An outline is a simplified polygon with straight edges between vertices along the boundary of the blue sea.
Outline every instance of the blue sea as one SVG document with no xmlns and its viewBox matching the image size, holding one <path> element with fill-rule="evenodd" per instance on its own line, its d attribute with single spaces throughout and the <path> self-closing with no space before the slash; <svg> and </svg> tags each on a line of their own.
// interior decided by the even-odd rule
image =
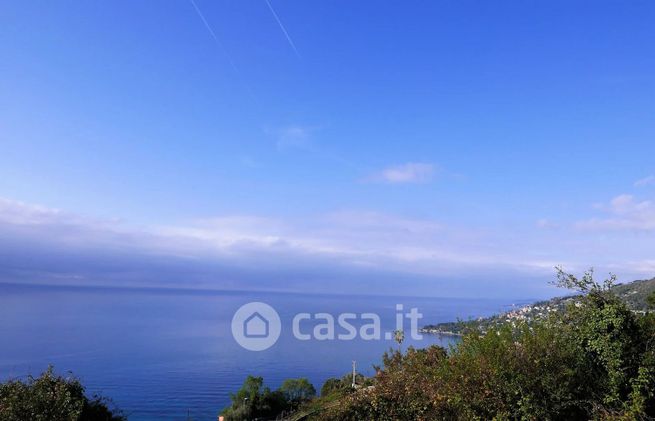
<svg viewBox="0 0 655 421">
<path fill-rule="evenodd" d="M 142 288 L 64 287 L 0 284 L 0 379 L 25 378 L 27 374 L 37 375 L 53 363 L 58 373 L 72 372 L 82 380 L 89 394 L 100 393 L 109 397 L 134 420 L 186 420 L 189 414 L 193 420 L 215 420 L 220 410 L 230 403 L 229 394 L 237 390 L 248 374 L 263 376 L 266 385 L 276 389 L 286 377 L 307 377 L 319 391 L 326 378 L 343 376 L 351 370 L 352 361 L 356 361 L 358 371 L 368 375 L 374 373 L 373 364 L 380 364 L 382 352 L 398 345 L 392 340 L 297 340 L 292 333 L 292 317 L 298 313 L 331 313 L 336 319 L 339 313 L 377 313 L 380 317 L 383 332 L 394 331 L 396 322 L 396 305 L 401 303 L 406 311 L 415 306 L 423 315 L 422 324 L 484 316 L 504 310 L 513 303 L 489 299 L 471 299 L 307 294 Z M 277 343 L 268 350 L 255 352 L 242 349 L 231 336 L 231 317 L 241 305 L 254 301 L 265 302 L 276 309 L 282 321 L 282 333 Z M 403 346 L 423 347 L 435 344 L 447 347 L 457 342 L 457 338 L 423 335 L 423 340 L 413 340 L 407 332 Z"/>
</svg>

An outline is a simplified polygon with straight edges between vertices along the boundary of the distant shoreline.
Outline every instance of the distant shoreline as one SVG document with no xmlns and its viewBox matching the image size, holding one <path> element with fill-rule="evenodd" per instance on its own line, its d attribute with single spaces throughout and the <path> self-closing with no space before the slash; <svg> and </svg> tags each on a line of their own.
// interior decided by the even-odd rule
<svg viewBox="0 0 655 421">
<path fill-rule="evenodd" d="M 419 333 L 424 334 L 437 335 L 442 336 L 446 336 L 461 337 L 464 335 L 461 333 L 451 331 L 447 331 L 438 329 L 426 328 L 421 328 L 420 330 L 419 328 Z"/>
<path fill-rule="evenodd" d="M 483 334 L 492 329 L 496 329 L 501 326 L 508 323 L 524 322 L 531 323 L 536 320 L 542 320 L 551 314 L 565 311 L 568 305 L 576 305 L 581 297 L 578 293 L 534 302 L 513 308 L 508 311 L 495 314 L 491 316 L 474 319 L 424 325 L 419 331 L 421 333 L 448 336 L 463 336 L 468 331 L 478 331 Z M 648 307 L 646 297 L 655 290 L 655 278 L 643 280 L 637 280 L 630 282 L 617 284 L 612 287 L 612 291 L 625 302 L 629 309 L 638 314 L 644 314 Z"/>
</svg>

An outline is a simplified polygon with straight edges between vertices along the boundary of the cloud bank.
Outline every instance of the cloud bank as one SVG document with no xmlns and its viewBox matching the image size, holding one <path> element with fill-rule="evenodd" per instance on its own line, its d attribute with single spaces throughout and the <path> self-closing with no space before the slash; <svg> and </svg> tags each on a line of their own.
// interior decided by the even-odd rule
<svg viewBox="0 0 655 421">
<path fill-rule="evenodd" d="M 638 200 L 630 195 L 620 195 L 598 209 L 603 215 L 585 220 L 570 222 L 545 219 L 522 226 L 502 227 L 455 226 L 433 218 L 416 218 L 363 210 L 347 210 L 290 219 L 253 215 L 223 215 L 158 226 L 132 226 L 125 222 L 90 218 L 60 210 L 0 198 L 0 282 L 19 282 L 85 285 L 143 286 L 339 293 L 377 293 L 398 295 L 539 297 L 558 293 L 547 286 L 555 265 L 564 265 L 568 270 L 579 271 L 595 265 L 601 273 L 611 270 L 620 274 L 623 281 L 655 275 L 655 264 L 648 250 L 652 250 L 655 225 L 655 205 L 649 200 Z"/>
<path fill-rule="evenodd" d="M 481 285 L 518 278 L 533 279 L 535 267 L 541 272 L 550 270 L 537 264 L 510 261 L 506 256 L 490 255 L 484 249 L 467 243 L 481 241 L 479 233 L 453 230 L 433 220 L 403 217 L 367 211 L 342 211 L 292 221 L 258 216 L 224 216 L 200 219 L 181 224 L 165 226 L 133 227 L 118 221 L 93 219 L 54 209 L 0 199 L 0 282 L 15 282 L 133 286 L 159 286 L 226 289 L 247 289 L 359 293 L 381 293 L 462 296 L 472 291 L 471 285 Z M 496 284 L 487 291 L 493 293 Z"/>
</svg>

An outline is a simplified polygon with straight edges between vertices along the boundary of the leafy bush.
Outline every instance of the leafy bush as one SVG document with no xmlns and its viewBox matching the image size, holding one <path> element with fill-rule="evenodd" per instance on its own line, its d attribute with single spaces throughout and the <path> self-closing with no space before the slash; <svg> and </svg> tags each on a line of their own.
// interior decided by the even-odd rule
<svg viewBox="0 0 655 421">
<path fill-rule="evenodd" d="M 118 421 L 127 419 L 122 413 L 115 409 L 110 409 L 111 403 L 108 399 L 95 395 L 91 400 L 84 395 L 84 388 L 78 379 L 72 377 L 66 378 L 54 374 L 53 367 L 49 367 L 40 377 L 34 378 L 30 376 L 26 382 L 18 380 L 12 380 L 0 385 L 0 419 L 6 421 Z"/>
<path fill-rule="evenodd" d="M 386 352 L 372 387 L 361 389 L 345 397 L 338 406 L 332 406 L 317 418 L 354 420 L 441 419 L 466 420 L 512 420 L 649 419 L 655 416 L 655 320 L 653 315 L 638 316 L 610 291 L 614 277 L 600 284 L 595 282 L 591 271 L 578 278 L 559 270 L 558 285 L 575 289 L 585 294 L 578 304 L 572 304 L 564 313 L 528 324 L 506 325 L 482 335 L 472 332 L 464 336 L 461 342 L 448 353 L 442 348 L 434 346 L 424 350 L 409 349 L 405 354 L 395 351 Z"/>
<path fill-rule="evenodd" d="M 305 378 L 300 378 L 298 379 L 289 379 L 285 380 L 279 389 L 290 407 L 297 407 L 302 403 L 316 397 L 316 391 L 313 385 Z"/>
</svg>

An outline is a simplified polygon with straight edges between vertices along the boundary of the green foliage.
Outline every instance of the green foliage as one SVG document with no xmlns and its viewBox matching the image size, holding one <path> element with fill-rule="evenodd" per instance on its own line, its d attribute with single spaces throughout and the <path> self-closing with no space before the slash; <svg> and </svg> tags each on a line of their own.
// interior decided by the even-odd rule
<svg viewBox="0 0 655 421">
<path fill-rule="evenodd" d="M 321 397 L 335 396 L 338 397 L 344 396 L 352 392 L 352 374 L 348 373 L 341 378 L 331 378 L 325 381 L 321 389 Z M 358 372 L 355 377 L 355 384 L 362 387 L 368 386 L 372 384 L 372 381 Z"/>
<path fill-rule="evenodd" d="M 248 376 L 240 390 L 231 395 L 232 404 L 221 412 L 228 421 L 260 419 L 274 419 L 283 412 L 293 410 L 303 403 L 313 398 L 317 394 L 314 386 L 305 378 L 286 380 L 278 390 L 273 391 L 263 385 L 263 377 Z"/>
<path fill-rule="evenodd" d="M 403 331 L 401 330 L 397 330 L 395 331 L 394 332 L 394 339 L 398 344 L 400 346 L 404 340 L 405 336 Z"/>
<path fill-rule="evenodd" d="M 579 279 L 558 269 L 558 284 L 585 293 L 565 310 L 530 324 L 519 322 L 513 325 L 506 324 L 484 334 L 469 332 L 450 353 L 436 346 L 423 350 L 410 349 L 404 354 L 394 351 L 385 354 L 383 366 L 375 377 L 373 386 L 361 389 L 345 397 L 337 406 L 331 407 L 318 418 L 354 420 L 439 419 L 470 420 L 511 420 L 648 419 L 655 417 L 655 319 L 653 315 L 637 316 L 612 291 L 614 276 L 601 283 L 594 282 L 592 270 Z"/>
<path fill-rule="evenodd" d="M 38 378 L 29 377 L 27 382 L 12 380 L 0 385 L 0 419 L 7 421 L 22 421 L 26 420 L 43 421 L 117 421 L 126 419 L 117 409 L 110 409 L 111 402 L 104 398 L 97 396 L 90 399 L 85 396 L 82 384 L 75 378 L 65 378 L 54 374 L 54 368 L 50 367 Z"/>
<path fill-rule="evenodd" d="M 651 294 L 655 293 L 655 278 L 652 279 L 636 281 L 624 284 L 618 284 L 611 290 L 627 304 L 630 309 L 642 311 L 648 310 L 649 307 L 648 298 Z"/>
<path fill-rule="evenodd" d="M 557 280 L 553 283 L 559 287 L 577 291 L 583 293 L 608 293 L 616 283 L 616 275 L 612 274 L 601 284 L 595 281 L 593 276 L 595 271 L 591 268 L 585 272 L 582 277 L 577 277 L 574 275 L 566 272 L 560 267 L 555 267 Z"/>
<path fill-rule="evenodd" d="M 647 304 L 650 309 L 655 309 L 655 291 L 648 295 L 646 300 Z"/>
<path fill-rule="evenodd" d="M 631 311 L 646 312 L 650 308 L 655 310 L 655 279 L 635 281 L 625 284 L 614 284 L 615 278 L 610 276 L 607 292 L 621 299 Z M 447 322 L 423 326 L 426 332 L 461 335 L 472 331 L 483 333 L 492 330 L 497 330 L 500 325 L 507 323 L 508 319 L 516 318 L 516 310 L 478 319 L 461 320 L 457 322 Z M 545 301 L 537 302 L 521 308 L 520 318 L 532 322 L 546 318 L 549 313 L 565 311 L 568 305 L 580 301 L 581 294 L 558 297 Z M 573 277 L 575 279 L 569 279 L 569 275 L 558 268 L 559 274 L 558 280 L 554 284 L 580 292 L 586 293 L 591 290 L 602 291 L 605 286 L 594 282 L 591 270 L 580 279 Z M 650 303 L 648 297 L 652 295 Z"/>
<path fill-rule="evenodd" d="M 299 378 L 297 379 L 286 379 L 278 390 L 282 393 L 289 405 L 296 407 L 302 403 L 316 397 L 316 391 L 313 385 L 305 378 Z"/>
<path fill-rule="evenodd" d="M 320 393 L 322 398 L 323 397 L 346 390 L 351 386 L 349 385 L 345 388 L 341 379 L 335 378 L 331 378 L 326 380 L 322 387 Z"/>
<path fill-rule="evenodd" d="M 273 417 L 286 408 L 286 403 L 283 395 L 279 392 L 273 392 L 267 387 L 263 386 L 263 377 L 248 376 L 240 390 L 231 395 L 232 405 L 224 410 L 223 413 L 227 420 L 246 420 L 264 417 Z"/>
</svg>

